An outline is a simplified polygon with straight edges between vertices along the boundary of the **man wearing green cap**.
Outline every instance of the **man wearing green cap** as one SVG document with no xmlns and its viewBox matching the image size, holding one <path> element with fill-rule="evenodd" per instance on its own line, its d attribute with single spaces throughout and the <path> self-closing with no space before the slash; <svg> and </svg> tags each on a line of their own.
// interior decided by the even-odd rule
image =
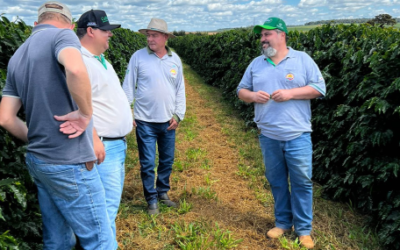
<svg viewBox="0 0 400 250">
<path fill-rule="evenodd" d="M 254 103 L 255 109 L 255 121 L 260 132 L 259 138 L 266 169 L 265 174 L 270 184 L 275 202 L 275 227 L 266 234 L 271 238 L 278 238 L 286 232 L 291 231 L 293 226 L 303 246 L 309 249 L 313 248 L 314 244 L 310 236 L 312 225 L 312 169 L 311 114 L 310 99 L 321 97 L 325 95 L 325 82 L 319 69 L 310 56 L 303 52 L 298 51 L 286 46 L 288 32 L 284 21 L 275 17 L 271 17 L 262 25 L 254 26 L 254 32 L 261 35 L 262 55 L 254 59 L 248 67 L 237 89 L 238 97 L 247 103 Z M 290 179 L 290 191 L 288 179 Z"/>
</svg>

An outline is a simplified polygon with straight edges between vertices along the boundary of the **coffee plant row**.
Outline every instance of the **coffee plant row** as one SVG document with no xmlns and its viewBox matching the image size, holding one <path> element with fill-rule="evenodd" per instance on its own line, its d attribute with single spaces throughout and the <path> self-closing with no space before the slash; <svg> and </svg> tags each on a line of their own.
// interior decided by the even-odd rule
<svg viewBox="0 0 400 250">
<path fill-rule="evenodd" d="M 25 166 L 25 159 L 26 145 L 6 132 L 4 129 L 0 128 L 0 249 L 42 249 L 41 224 L 41 217 L 37 197 L 37 190 Z M 20 45 L 29 37 L 32 27 L 27 25 L 21 20 L 17 22 L 10 22 L 5 16 L 0 16 L 0 102 L 1 100 L 2 90 L 5 84 L 6 78 L 8 61 Z M 125 73 L 126 67 L 133 52 L 146 46 L 146 39 L 144 35 L 121 28 L 113 31 L 114 36 L 110 39 L 110 49 L 106 52 L 106 56 L 113 66 L 122 81 Z M 24 113 L 22 109 L 19 114 L 20 119 L 24 119 Z"/>
<path fill-rule="evenodd" d="M 366 25 L 324 25 L 305 33 L 290 31 L 288 45 L 295 49 L 307 52 L 319 66 L 327 83 L 327 93 L 326 98 L 312 101 L 314 158 L 313 169 L 313 179 L 324 185 L 324 195 L 328 198 L 349 202 L 359 210 L 369 215 L 383 246 L 389 249 L 400 249 L 400 190 L 399 186 L 400 150 L 400 36 L 398 29 L 373 27 Z M 260 54 L 259 36 L 249 31 L 229 31 L 210 36 L 201 36 L 187 35 L 169 41 L 169 45 L 209 84 L 219 87 L 225 97 L 239 112 L 249 126 L 253 126 L 254 107 L 237 99 L 236 88 L 246 68 L 253 59 Z"/>
</svg>

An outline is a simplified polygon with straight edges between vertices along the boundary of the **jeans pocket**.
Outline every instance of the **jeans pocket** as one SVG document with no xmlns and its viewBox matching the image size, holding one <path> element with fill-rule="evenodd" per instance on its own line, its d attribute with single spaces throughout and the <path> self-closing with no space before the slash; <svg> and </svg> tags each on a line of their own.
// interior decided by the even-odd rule
<svg viewBox="0 0 400 250">
<path fill-rule="evenodd" d="M 37 166 L 36 170 L 37 176 L 46 186 L 48 190 L 48 192 L 65 200 L 71 200 L 76 199 L 79 195 L 79 190 L 75 178 L 75 172 L 73 168 L 71 168 L 59 171 L 55 171 L 58 166 L 54 165 L 51 166 L 47 165 Z"/>
</svg>

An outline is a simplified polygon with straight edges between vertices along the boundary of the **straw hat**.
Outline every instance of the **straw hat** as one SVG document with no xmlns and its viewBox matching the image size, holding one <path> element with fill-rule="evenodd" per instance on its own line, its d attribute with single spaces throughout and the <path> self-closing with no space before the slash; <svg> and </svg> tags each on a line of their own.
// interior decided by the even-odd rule
<svg viewBox="0 0 400 250">
<path fill-rule="evenodd" d="M 168 29 L 167 24 L 164 20 L 156 18 L 152 18 L 147 28 L 145 29 L 140 29 L 139 32 L 146 35 L 146 31 L 155 31 L 163 33 L 168 35 L 169 38 L 175 38 L 176 36 L 171 33 L 168 32 Z"/>
</svg>

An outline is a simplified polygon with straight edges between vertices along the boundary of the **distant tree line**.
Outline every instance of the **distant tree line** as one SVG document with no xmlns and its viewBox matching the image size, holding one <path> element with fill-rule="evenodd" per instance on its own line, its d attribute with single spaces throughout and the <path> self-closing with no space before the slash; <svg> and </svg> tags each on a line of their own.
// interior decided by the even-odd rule
<svg viewBox="0 0 400 250">
<path fill-rule="evenodd" d="M 381 14 L 372 19 L 370 18 L 363 18 L 347 19 L 343 19 L 327 20 L 323 20 L 305 23 L 304 25 L 319 25 L 337 23 L 337 24 L 346 23 L 353 24 L 353 23 L 357 24 L 358 23 L 371 23 L 370 21 L 372 20 L 381 19 L 381 17 L 385 16 L 386 18 L 393 19 L 394 23 L 392 22 L 391 22 L 387 24 L 392 25 L 398 22 L 400 22 L 400 18 L 392 18 L 390 15 L 386 14 Z"/>
</svg>

